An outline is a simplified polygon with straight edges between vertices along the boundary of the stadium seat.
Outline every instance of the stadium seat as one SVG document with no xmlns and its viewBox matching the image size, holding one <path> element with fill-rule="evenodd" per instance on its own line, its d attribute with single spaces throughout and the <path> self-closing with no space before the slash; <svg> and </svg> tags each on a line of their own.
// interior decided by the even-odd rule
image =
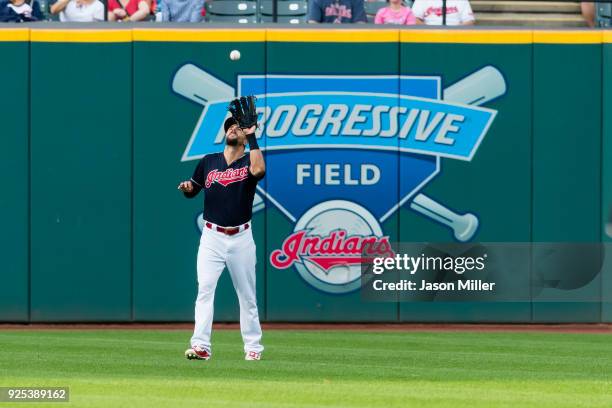
<svg viewBox="0 0 612 408">
<path fill-rule="evenodd" d="M 301 16 L 278 16 L 277 23 L 284 24 L 299 24 L 306 23 L 306 15 Z M 269 15 L 261 15 L 261 22 L 266 23 L 273 23 L 273 16 Z"/>
<path fill-rule="evenodd" d="M 387 2 L 383 1 L 365 1 L 364 7 L 367 15 L 370 16 L 375 16 L 379 9 L 380 9 L 387 6 Z"/>
<path fill-rule="evenodd" d="M 207 20 L 205 21 L 212 22 L 232 23 L 245 24 L 257 24 L 257 16 L 253 15 L 237 16 L 223 15 L 207 14 Z"/>
<path fill-rule="evenodd" d="M 257 12 L 256 1 L 246 1 L 224 0 L 211 1 L 206 3 L 207 14 L 221 15 L 226 16 L 254 16 Z"/>
<path fill-rule="evenodd" d="M 596 5 L 596 26 L 601 27 L 612 27 L 612 3 L 606 2 L 597 2 Z"/>
<path fill-rule="evenodd" d="M 608 17 L 612 17 L 612 3 L 608 2 L 604 3 L 602 2 L 598 2 L 600 3 L 597 3 L 598 12 L 601 16 Z"/>
<path fill-rule="evenodd" d="M 45 21 L 60 21 L 59 16 L 59 14 L 55 14 L 55 15 L 51 13 L 51 7 L 56 1 L 57 0 L 53 0 L 49 1 L 39 1 L 39 2 L 44 18 Z M 31 4 L 32 2 L 31 1 L 27 1 L 27 3 Z"/>
<path fill-rule="evenodd" d="M 307 2 L 302 0 L 294 1 L 291 0 L 287 1 L 278 1 L 277 12 L 277 16 L 302 16 L 306 15 L 307 11 Z M 269 16 L 273 16 L 273 0 L 263 0 L 260 4 L 260 11 L 262 15 Z"/>
</svg>

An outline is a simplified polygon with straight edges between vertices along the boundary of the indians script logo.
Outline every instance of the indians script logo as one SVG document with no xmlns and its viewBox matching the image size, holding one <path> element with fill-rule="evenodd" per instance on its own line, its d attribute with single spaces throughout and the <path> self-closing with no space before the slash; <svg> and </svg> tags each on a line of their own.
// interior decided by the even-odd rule
<svg viewBox="0 0 612 408">
<path fill-rule="evenodd" d="M 339 294 L 357 290 L 360 285 L 360 263 L 363 258 L 393 255 L 389 239 L 383 232 L 382 226 L 400 207 L 405 206 L 436 222 L 447 226 L 456 240 L 463 242 L 471 240 L 478 228 L 478 218 L 470 212 L 459 214 L 420 191 L 439 173 L 442 159 L 472 161 L 497 112 L 481 106 L 507 92 L 504 77 L 495 67 L 485 66 L 452 84 L 444 84 L 438 76 L 239 75 L 236 89 L 193 64 L 184 64 L 176 72 L 171 85 L 174 92 L 203 106 L 203 111 L 183 155 L 182 161 L 196 160 L 208 153 L 220 151 L 224 146 L 223 120 L 228 116 L 226 108 L 235 95 L 256 94 L 260 126 L 258 133 L 259 145 L 266 154 L 267 175 L 258 185 L 253 207 L 254 213 L 269 205 L 275 206 L 294 226 L 293 231 L 269 255 L 271 265 L 278 269 L 294 268 L 304 280 L 319 290 Z"/>
<path fill-rule="evenodd" d="M 326 238 L 309 234 L 307 230 L 301 230 L 294 233 L 285 240 L 281 249 L 273 251 L 271 255 L 271 261 L 274 266 L 280 269 L 288 268 L 297 262 L 302 264 L 305 259 L 314 263 L 327 273 L 333 268 L 343 265 L 359 264 L 375 257 L 389 257 L 394 255 L 388 237 L 348 235 L 347 231 L 342 229 L 331 232 Z"/>
<path fill-rule="evenodd" d="M 225 187 L 232 183 L 242 181 L 248 178 L 248 167 L 246 166 L 238 169 L 234 169 L 230 168 L 222 172 L 217 169 L 211 170 L 207 175 L 205 185 L 206 188 L 210 188 L 212 184 L 217 183 Z"/>
</svg>

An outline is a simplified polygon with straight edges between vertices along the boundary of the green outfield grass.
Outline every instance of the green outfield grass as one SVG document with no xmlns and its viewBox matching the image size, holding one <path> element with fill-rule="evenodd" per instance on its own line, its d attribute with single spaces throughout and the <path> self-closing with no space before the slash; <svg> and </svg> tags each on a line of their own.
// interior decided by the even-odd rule
<svg viewBox="0 0 612 408">
<path fill-rule="evenodd" d="M 71 406 L 80 407 L 444 407 L 512 407 L 612 407 L 612 336 L 597 334 L 384 332 L 306 331 L 267 330 L 264 334 L 264 360 L 257 362 L 244 361 L 239 331 L 218 331 L 214 333 L 213 359 L 209 361 L 186 361 L 183 356 L 190 333 L 186 331 L 87 330 L 83 331 L 0 331 L 0 386 L 70 386 Z M 19 404 L 19 408 L 41 404 Z"/>
</svg>

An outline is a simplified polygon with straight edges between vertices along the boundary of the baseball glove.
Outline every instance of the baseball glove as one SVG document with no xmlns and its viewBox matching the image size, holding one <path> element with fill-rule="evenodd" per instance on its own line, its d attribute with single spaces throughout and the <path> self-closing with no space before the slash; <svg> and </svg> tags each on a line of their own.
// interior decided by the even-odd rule
<svg viewBox="0 0 612 408">
<path fill-rule="evenodd" d="M 256 101 L 256 97 L 252 95 L 245 97 L 241 97 L 232 101 L 228 107 L 231 114 L 238 124 L 240 128 L 249 128 L 257 125 Z"/>
</svg>

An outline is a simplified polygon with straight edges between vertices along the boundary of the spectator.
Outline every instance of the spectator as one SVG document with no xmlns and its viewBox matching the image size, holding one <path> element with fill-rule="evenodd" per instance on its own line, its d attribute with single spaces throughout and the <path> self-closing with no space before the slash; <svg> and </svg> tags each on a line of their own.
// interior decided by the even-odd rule
<svg viewBox="0 0 612 408">
<path fill-rule="evenodd" d="M 419 21 L 428 25 L 443 25 L 442 9 L 443 5 L 442 0 L 415 0 L 413 4 L 412 11 Z M 446 25 L 474 25 L 475 19 L 471 7 L 468 0 L 446 0 Z"/>
<path fill-rule="evenodd" d="M 0 2 L 0 22 L 25 22 L 40 21 L 44 19 L 40 6 L 39 1 L 33 1 L 32 6 L 24 0 L 10 0 Z"/>
<path fill-rule="evenodd" d="M 162 14 L 162 21 L 185 22 L 200 22 L 202 19 L 202 9 L 204 6 L 204 0 L 163 0 L 159 7 Z"/>
<path fill-rule="evenodd" d="M 154 13 L 156 2 L 149 0 L 108 0 L 108 21 L 141 21 L 146 19 L 150 14 Z"/>
<path fill-rule="evenodd" d="M 584 19 L 588 26 L 592 28 L 595 27 L 595 3 L 593 2 L 581 2 L 581 13 Z"/>
<path fill-rule="evenodd" d="M 416 18 L 410 8 L 404 5 L 402 0 L 387 0 L 389 6 L 379 9 L 375 17 L 375 24 L 386 24 L 409 25 L 417 24 Z"/>
<path fill-rule="evenodd" d="M 102 2 L 98 0 L 57 0 L 53 5 L 52 3 L 50 10 L 51 14 L 58 14 L 59 12 L 60 21 L 65 22 L 87 22 L 104 21 L 104 6 Z"/>
<path fill-rule="evenodd" d="M 308 7 L 308 23 L 366 23 L 367 19 L 364 7 L 364 0 L 309 0 Z"/>
</svg>

